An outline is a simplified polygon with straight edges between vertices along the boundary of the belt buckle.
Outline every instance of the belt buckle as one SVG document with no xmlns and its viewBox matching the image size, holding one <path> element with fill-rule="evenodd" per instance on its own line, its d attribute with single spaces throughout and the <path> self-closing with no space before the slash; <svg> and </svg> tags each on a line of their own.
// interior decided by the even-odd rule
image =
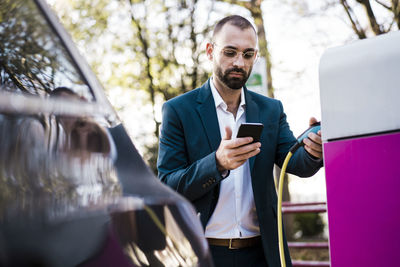
<svg viewBox="0 0 400 267">
<path fill-rule="evenodd" d="M 227 248 L 232 249 L 236 249 L 232 247 L 232 239 L 233 238 L 229 239 L 229 247 Z"/>
</svg>

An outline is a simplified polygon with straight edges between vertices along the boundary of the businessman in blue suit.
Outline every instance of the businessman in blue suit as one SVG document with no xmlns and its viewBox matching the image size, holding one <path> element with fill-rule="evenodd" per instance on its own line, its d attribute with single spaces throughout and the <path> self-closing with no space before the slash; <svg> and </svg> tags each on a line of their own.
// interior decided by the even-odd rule
<svg viewBox="0 0 400 267">
<path fill-rule="evenodd" d="M 276 217 L 277 213 L 277 196 L 274 185 L 273 172 L 274 163 L 281 167 L 287 153 L 296 140 L 289 127 L 281 102 L 247 90 L 245 85 L 257 55 L 257 37 L 255 29 L 247 19 L 239 16 L 229 16 L 218 22 L 214 29 L 212 40 L 206 47 L 206 53 L 213 66 L 213 76 L 201 87 L 166 102 L 163 106 L 163 118 L 160 139 L 158 163 L 159 178 L 193 203 L 199 214 L 210 248 L 216 266 L 263 266 L 276 267 L 280 266 Z M 322 150 L 320 133 L 310 135 L 304 141 L 306 145 L 294 154 L 287 168 L 288 172 L 304 177 L 310 176 L 317 172 L 322 165 Z M 235 138 L 239 125 L 244 122 L 261 122 L 264 126 L 261 136 L 260 142 L 252 142 L 252 137 Z M 287 266 L 291 266 L 287 245 L 285 240 L 286 259 Z M 315 122 L 313 117 L 309 123 Z"/>
</svg>

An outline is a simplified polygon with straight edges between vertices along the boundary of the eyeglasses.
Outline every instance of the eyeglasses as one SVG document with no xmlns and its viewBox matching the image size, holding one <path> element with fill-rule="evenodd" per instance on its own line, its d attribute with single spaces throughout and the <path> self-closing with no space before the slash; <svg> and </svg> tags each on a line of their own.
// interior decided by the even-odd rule
<svg viewBox="0 0 400 267">
<path fill-rule="evenodd" d="M 237 54 L 242 54 L 244 60 L 254 60 L 257 53 L 257 50 L 249 50 L 242 52 L 237 50 L 233 48 L 222 48 L 221 51 L 222 51 L 224 56 L 228 58 L 235 58 L 239 55 Z M 214 46 L 220 46 L 215 43 L 211 44 Z"/>
</svg>

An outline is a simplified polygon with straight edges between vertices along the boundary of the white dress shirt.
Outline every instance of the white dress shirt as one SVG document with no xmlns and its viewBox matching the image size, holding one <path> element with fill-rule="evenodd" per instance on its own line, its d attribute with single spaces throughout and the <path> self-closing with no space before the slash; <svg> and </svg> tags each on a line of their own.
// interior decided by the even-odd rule
<svg viewBox="0 0 400 267">
<path fill-rule="evenodd" d="M 244 164 L 230 172 L 229 176 L 222 180 L 220 184 L 220 189 L 219 198 L 215 209 L 206 227 L 205 232 L 205 238 L 247 238 L 260 235 L 259 225 L 254 201 L 249 163 L 248 159 Z M 235 117 L 232 113 L 227 110 L 227 106 L 215 87 L 211 78 L 210 85 L 216 108 L 221 138 L 225 137 L 225 126 L 229 126 L 232 131 L 232 138 L 235 138 L 239 127 L 241 123 L 246 122 L 244 89 L 241 89 L 241 101 Z"/>
</svg>

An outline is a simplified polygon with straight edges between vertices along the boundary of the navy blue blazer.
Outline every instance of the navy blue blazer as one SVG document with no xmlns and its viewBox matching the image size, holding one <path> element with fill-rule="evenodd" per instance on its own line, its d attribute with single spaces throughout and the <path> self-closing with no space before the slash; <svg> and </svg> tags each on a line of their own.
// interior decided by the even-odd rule
<svg viewBox="0 0 400 267">
<path fill-rule="evenodd" d="M 200 214 L 200 220 L 205 227 L 215 208 L 219 195 L 219 185 L 222 177 L 217 168 L 215 153 L 221 142 L 221 138 L 216 110 L 210 86 L 210 78 L 203 86 L 168 101 L 163 105 L 163 117 L 160 136 L 158 161 L 157 163 L 159 179 L 190 200 Z M 273 174 L 274 163 L 281 167 L 288 151 L 296 141 L 286 119 L 281 102 L 244 89 L 246 104 L 246 122 L 261 122 L 264 126 L 261 136 L 261 150 L 258 155 L 249 159 L 254 197 L 266 259 L 270 267 L 280 266 L 277 227 L 277 196 L 274 183 Z M 322 161 L 314 159 L 301 147 L 293 155 L 287 168 L 288 172 L 301 177 L 306 177 L 315 174 L 322 165 Z M 287 265 L 291 266 L 287 245 L 285 240 Z"/>
</svg>

